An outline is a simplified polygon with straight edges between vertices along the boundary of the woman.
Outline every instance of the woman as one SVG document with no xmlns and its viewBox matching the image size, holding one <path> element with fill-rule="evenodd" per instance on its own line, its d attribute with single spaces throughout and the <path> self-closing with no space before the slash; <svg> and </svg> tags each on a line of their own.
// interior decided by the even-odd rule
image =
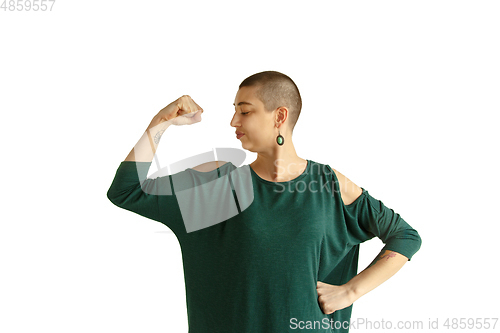
<svg viewBox="0 0 500 333">
<path fill-rule="evenodd" d="M 119 167 L 108 193 L 108 198 L 116 205 L 160 222 L 172 229 L 180 243 L 183 257 L 189 327 L 189 332 L 295 332 L 299 330 L 310 332 L 348 332 L 353 302 L 394 275 L 420 248 L 421 240 L 417 232 L 396 213 L 328 165 L 301 158 L 296 154 L 292 140 L 293 129 L 301 110 L 301 98 L 295 83 L 286 75 L 272 70 L 251 75 L 241 83 L 234 102 L 235 113 L 230 123 L 244 149 L 257 153 L 257 159 L 249 165 L 237 167 L 231 162 L 219 161 L 207 163 L 175 174 L 154 179 L 145 179 L 161 136 L 168 126 L 191 124 L 201 121 L 202 108 L 188 96 L 183 96 L 160 111 L 153 119 L 142 137 Z M 368 268 L 357 274 L 359 244 L 376 236 L 386 245 Z"/>
</svg>

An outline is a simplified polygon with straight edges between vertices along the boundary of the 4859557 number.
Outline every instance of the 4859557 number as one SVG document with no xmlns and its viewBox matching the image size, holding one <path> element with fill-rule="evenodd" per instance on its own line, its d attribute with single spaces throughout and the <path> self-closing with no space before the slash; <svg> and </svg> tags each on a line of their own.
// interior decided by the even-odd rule
<svg viewBox="0 0 500 333">
<path fill-rule="evenodd" d="M 56 0 L 8 0 L 10 1 L 4 0 L 0 8 L 6 11 L 32 11 L 30 10 L 37 11 L 48 11 L 46 10 L 52 11 L 53 6 Z M 50 9 L 47 4 L 48 3 L 50 4 Z"/>
<path fill-rule="evenodd" d="M 446 329 L 495 329 L 499 318 L 447 318 L 443 324 Z"/>
</svg>

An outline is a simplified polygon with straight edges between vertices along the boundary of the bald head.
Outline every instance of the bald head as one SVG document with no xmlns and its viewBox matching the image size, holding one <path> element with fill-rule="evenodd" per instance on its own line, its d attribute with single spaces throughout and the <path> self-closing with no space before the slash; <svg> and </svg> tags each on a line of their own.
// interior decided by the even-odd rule
<svg viewBox="0 0 500 333">
<path fill-rule="evenodd" d="M 253 74 L 247 78 L 240 84 L 239 88 L 253 86 L 257 87 L 256 95 L 262 102 L 266 110 L 270 112 L 275 110 L 280 107 L 286 107 L 289 112 L 288 116 L 289 126 L 292 131 L 300 115 L 302 104 L 300 93 L 297 87 L 291 78 L 284 74 L 274 71 L 267 71 Z"/>
</svg>

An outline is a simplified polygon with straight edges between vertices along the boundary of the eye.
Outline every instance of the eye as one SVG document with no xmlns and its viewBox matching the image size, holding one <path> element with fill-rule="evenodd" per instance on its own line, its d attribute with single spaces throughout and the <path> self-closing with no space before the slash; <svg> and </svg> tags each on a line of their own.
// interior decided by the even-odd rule
<svg viewBox="0 0 500 333">
<path fill-rule="evenodd" d="M 249 113 L 250 112 L 241 112 L 242 115 L 245 115 Z"/>
</svg>

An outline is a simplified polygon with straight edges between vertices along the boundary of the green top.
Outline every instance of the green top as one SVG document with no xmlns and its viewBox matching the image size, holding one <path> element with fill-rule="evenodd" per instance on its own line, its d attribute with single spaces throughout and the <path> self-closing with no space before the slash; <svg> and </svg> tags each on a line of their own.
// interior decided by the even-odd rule
<svg viewBox="0 0 500 333">
<path fill-rule="evenodd" d="M 362 194 L 351 204 L 346 206 L 342 201 L 337 178 L 330 166 L 308 160 L 306 170 L 295 179 L 285 182 L 272 182 L 260 178 L 249 165 L 238 167 L 229 162 L 210 172 L 200 172 L 189 168 L 173 175 L 160 176 L 154 179 L 147 177 L 151 162 L 122 161 L 107 194 L 113 204 L 164 224 L 174 232 L 180 244 L 183 262 L 189 329 L 190 333 L 237 333 L 332 332 L 347 332 L 347 329 L 335 329 L 343 324 L 345 328 L 350 320 L 352 306 L 327 315 L 321 311 L 316 290 L 317 281 L 338 285 L 346 283 L 357 274 L 359 244 L 376 236 L 385 243 L 384 249 L 397 252 L 411 259 L 421 246 L 421 239 L 418 233 L 397 214 L 362 188 Z"/>
</svg>

